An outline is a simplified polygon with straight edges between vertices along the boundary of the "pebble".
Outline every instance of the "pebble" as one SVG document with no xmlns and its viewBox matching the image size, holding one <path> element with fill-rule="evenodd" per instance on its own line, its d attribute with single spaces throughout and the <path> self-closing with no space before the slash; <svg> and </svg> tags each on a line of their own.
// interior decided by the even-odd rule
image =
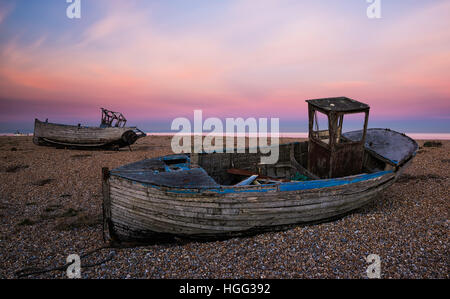
<svg viewBox="0 0 450 299">
<path fill-rule="evenodd" d="M 449 177 L 448 164 L 440 161 L 450 159 L 450 141 L 444 141 L 441 148 L 424 148 L 415 158 L 410 168 L 406 170 L 403 179 L 398 181 L 373 202 L 363 208 L 335 221 L 312 225 L 301 225 L 285 231 L 262 233 L 254 236 L 207 242 L 193 241 L 189 242 L 179 241 L 167 244 L 159 244 L 123 249 L 114 249 L 115 253 L 113 260 L 96 267 L 82 269 L 82 278 L 366 278 L 367 263 L 366 258 L 370 253 L 381 256 L 381 278 L 449 278 L 448 263 L 449 236 L 448 232 L 449 190 Z M 133 147 L 132 153 L 125 148 L 117 152 L 107 151 L 75 151 L 34 146 L 30 137 L 0 137 L 0 181 L 0 278 L 15 278 L 15 272 L 26 267 L 55 267 L 65 264 L 67 255 L 75 253 L 80 255 L 103 245 L 102 224 L 94 222 L 63 230 L 58 226 L 67 221 L 77 223 L 79 214 L 66 218 L 60 216 L 70 208 L 89 218 L 102 218 L 101 167 L 113 168 L 142 159 L 170 154 L 170 138 L 163 136 L 151 136 L 139 140 Z M 92 264 L 106 259 L 114 250 L 104 249 L 83 259 L 82 263 Z M 65 278 L 65 272 L 52 272 L 33 276 L 37 278 Z M 14 172 L 3 172 L 8 167 L 25 164 L 29 167 Z M 46 185 L 37 186 L 32 183 L 43 179 L 54 179 Z M 32 225 L 18 225 L 25 219 L 31 220 Z M 18 151 L 11 151 L 13 145 Z M 283 142 L 293 142 L 284 138 Z"/>
</svg>

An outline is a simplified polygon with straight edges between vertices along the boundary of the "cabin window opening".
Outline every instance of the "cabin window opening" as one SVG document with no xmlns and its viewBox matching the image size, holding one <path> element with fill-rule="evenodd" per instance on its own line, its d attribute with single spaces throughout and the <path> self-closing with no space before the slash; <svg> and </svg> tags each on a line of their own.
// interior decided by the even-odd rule
<svg viewBox="0 0 450 299">
<path fill-rule="evenodd" d="M 315 110 L 314 113 L 313 120 L 313 124 L 312 137 L 319 141 L 320 141 L 326 144 L 329 144 L 329 120 L 328 115 L 325 114 L 319 111 Z"/>
<path fill-rule="evenodd" d="M 182 164 L 187 163 L 187 159 L 183 158 L 179 159 L 170 159 L 164 160 L 164 163 L 169 166 L 172 165 Z"/>
<path fill-rule="evenodd" d="M 338 143 L 345 143 L 349 142 L 346 138 L 341 138 L 342 134 L 344 134 L 348 132 L 362 130 L 364 129 L 366 113 L 352 113 L 350 114 L 341 115 L 338 119 L 337 142 Z M 361 136 L 359 140 L 353 140 L 353 142 L 359 142 L 362 140 L 363 134 L 361 134 Z"/>
</svg>

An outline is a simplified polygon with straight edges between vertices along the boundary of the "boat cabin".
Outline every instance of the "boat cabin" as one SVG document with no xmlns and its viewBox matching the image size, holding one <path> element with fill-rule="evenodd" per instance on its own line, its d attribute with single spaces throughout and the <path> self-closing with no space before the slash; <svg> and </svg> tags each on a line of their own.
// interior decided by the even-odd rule
<svg viewBox="0 0 450 299">
<path fill-rule="evenodd" d="M 346 97 L 338 97 L 334 98 L 327 98 L 307 100 L 309 116 L 308 170 L 321 178 L 334 178 L 357 174 L 361 173 L 363 166 L 364 146 L 366 137 L 369 113 L 370 108 L 368 105 Z M 363 116 L 362 133 L 359 140 L 351 140 L 343 136 L 343 125 L 348 115 L 360 113 Z"/>
<path fill-rule="evenodd" d="M 102 112 L 102 116 L 100 128 L 113 127 L 125 127 L 127 120 L 123 115 L 123 114 L 119 112 L 115 112 L 102 108 L 101 107 Z"/>
</svg>

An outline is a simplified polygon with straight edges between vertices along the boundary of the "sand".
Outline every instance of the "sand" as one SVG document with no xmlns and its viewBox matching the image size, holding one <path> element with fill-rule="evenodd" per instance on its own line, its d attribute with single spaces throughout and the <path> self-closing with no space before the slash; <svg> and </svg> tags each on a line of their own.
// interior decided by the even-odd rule
<svg viewBox="0 0 450 299">
<path fill-rule="evenodd" d="M 82 278 L 367 278 L 366 270 L 369 265 L 365 258 L 370 254 L 378 254 L 381 259 L 381 278 L 449 278 L 449 185 L 450 141 L 442 141 L 442 147 L 423 147 L 423 141 L 419 141 L 421 148 L 412 165 L 399 180 L 371 204 L 336 221 L 313 225 L 304 225 L 280 232 L 271 232 L 248 237 L 208 242 L 177 242 L 122 249 L 103 249 L 82 260 L 82 266 L 99 262 L 111 254 L 115 254 L 113 259 L 101 265 L 82 269 Z M 101 218 L 101 167 L 114 168 L 127 163 L 171 153 L 169 136 L 150 136 L 138 141 L 131 152 L 126 149 L 118 151 L 84 151 L 39 147 L 33 144 L 30 137 L 0 137 L 0 278 L 16 278 L 15 272 L 26 267 L 54 267 L 64 265 L 69 254 L 82 254 L 103 245 Z M 64 271 L 56 271 L 32 276 L 30 278 L 67 278 Z M 296 139 L 285 139 L 281 142 L 293 141 Z"/>
</svg>

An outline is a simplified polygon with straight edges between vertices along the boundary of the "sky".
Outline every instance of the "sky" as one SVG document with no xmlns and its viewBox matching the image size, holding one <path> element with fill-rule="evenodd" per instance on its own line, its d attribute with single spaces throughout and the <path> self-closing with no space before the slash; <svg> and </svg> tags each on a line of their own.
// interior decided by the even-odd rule
<svg viewBox="0 0 450 299">
<path fill-rule="evenodd" d="M 369 127 L 389 128 L 405 132 L 450 133 L 450 0 L 381 0 L 381 19 L 369 19 L 366 12 L 370 4 L 365 0 L 320 0 L 312 1 L 290 0 L 126 0 L 81 0 L 81 19 L 69 19 L 66 14 L 67 0 L 0 0 L 0 132 L 25 131 L 32 132 L 35 118 L 57 123 L 99 125 L 101 107 L 124 113 L 130 125 L 136 125 L 148 132 L 170 131 L 171 121 L 178 117 L 193 117 L 193 110 L 202 109 L 204 117 L 279 118 L 281 132 L 299 132 L 307 130 L 307 99 L 338 96 L 346 96 L 371 105 Z"/>
</svg>

